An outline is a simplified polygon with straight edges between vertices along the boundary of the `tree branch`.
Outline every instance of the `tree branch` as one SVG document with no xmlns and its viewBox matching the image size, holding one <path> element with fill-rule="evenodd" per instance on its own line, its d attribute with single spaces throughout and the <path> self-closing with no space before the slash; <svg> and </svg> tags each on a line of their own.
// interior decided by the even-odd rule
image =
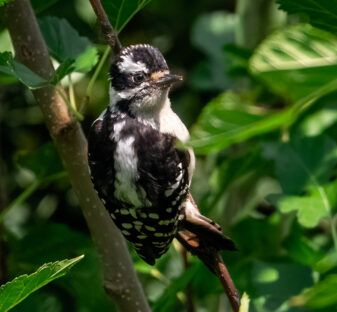
<svg viewBox="0 0 337 312">
<path fill-rule="evenodd" d="M 103 35 L 106 41 L 111 48 L 114 53 L 118 54 L 122 47 L 117 34 L 111 25 L 109 20 L 103 7 L 100 0 L 89 0 L 98 20 L 100 23 Z"/>
<path fill-rule="evenodd" d="M 79 201 L 95 244 L 99 253 L 103 267 L 103 272 L 106 286 L 109 290 L 109 294 L 115 301 L 120 311 L 150 311 L 148 304 L 134 270 L 132 262 L 124 239 L 100 201 L 93 188 L 88 171 L 87 156 L 87 141 L 80 126 L 71 114 L 63 100 L 55 91 L 53 86 L 32 91 L 34 96 L 43 113 L 50 134 L 57 148 Z M 9 31 L 16 54 L 16 59 L 44 78 L 50 78 L 54 71 L 50 59 L 47 47 L 39 28 L 29 0 L 17 0 L 5 5 L 3 13 L 3 20 Z"/>
<path fill-rule="evenodd" d="M 220 254 L 217 252 L 215 256 L 216 262 L 216 267 L 215 265 L 216 270 L 216 274 L 222 284 L 230 303 L 232 308 L 234 312 L 238 312 L 240 308 L 240 295 L 233 282 L 225 264 L 224 263 L 222 258 Z"/>
</svg>

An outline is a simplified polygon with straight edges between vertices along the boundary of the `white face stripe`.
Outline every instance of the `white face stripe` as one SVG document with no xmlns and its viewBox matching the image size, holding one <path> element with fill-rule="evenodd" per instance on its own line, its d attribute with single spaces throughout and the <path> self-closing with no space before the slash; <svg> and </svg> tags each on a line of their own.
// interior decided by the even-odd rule
<svg viewBox="0 0 337 312">
<path fill-rule="evenodd" d="M 129 73 L 142 72 L 148 73 L 148 70 L 146 66 L 143 62 L 138 61 L 138 62 L 133 61 L 132 57 L 132 53 L 130 56 L 130 54 L 128 55 L 123 55 L 121 56 L 122 62 L 121 61 L 118 65 L 119 71 Z"/>
</svg>

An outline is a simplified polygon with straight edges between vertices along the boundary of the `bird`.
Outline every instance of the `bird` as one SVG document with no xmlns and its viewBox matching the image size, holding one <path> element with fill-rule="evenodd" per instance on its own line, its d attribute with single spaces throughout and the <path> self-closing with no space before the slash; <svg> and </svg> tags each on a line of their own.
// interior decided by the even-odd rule
<svg viewBox="0 0 337 312">
<path fill-rule="evenodd" d="M 167 251 L 175 237 L 187 250 L 201 258 L 214 273 L 213 253 L 223 250 L 236 250 L 234 242 L 228 237 L 224 235 L 220 226 L 212 220 L 201 214 L 190 192 L 190 187 L 195 165 L 195 155 L 191 148 L 182 150 L 177 148 L 177 142 L 186 142 L 189 138 L 189 133 L 185 125 L 171 107 L 169 92 L 173 84 L 183 80 L 182 76 L 171 73 L 164 57 L 158 49 L 148 44 L 136 44 L 124 48 L 113 59 L 109 73 L 109 105 L 92 124 L 88 140 L 88 160 L 91 178 L 95 189 L 114 222 L 128 241 L 132 243 L 138 255 L 151 266 Z"/>
</svg>

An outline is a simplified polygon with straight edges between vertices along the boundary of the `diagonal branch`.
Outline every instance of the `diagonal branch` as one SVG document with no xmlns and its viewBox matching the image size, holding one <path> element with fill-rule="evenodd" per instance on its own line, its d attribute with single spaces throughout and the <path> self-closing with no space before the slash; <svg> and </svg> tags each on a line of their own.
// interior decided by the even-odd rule
<svg viewBox="0 0 337 312">
<path fill-rule="evenodd" d="M 113 28 L 110 22 L 102 5 L 100 0 L 89 0 L 94 11 L 101 26 L 102 32 L 105 39 L 108 44 L 111 48 L 114 53 L 118 54 L 122 47 L 117 34 Z"/>
<path fill-rule="evenodd" d="M 150 311 L 148 304 L 134 270 L 132 262 L 125 241 L 101 203 L 93 188 L 88 171 L 87 158 L 87 141 L 80 125 L 70 113 L 65 103 L 52 86 L 32 91 L 34 96 L 43 113 L 47 127 L 60 155 L 66 169 L 75 192 L 78 198 L 92 237 L 101 259 L 106 289 L 121 311 Z M 29 0 L 16 0 L 5 5 L 3 12 L 2 20 L 9 31 L 16 55 L 16 59 L 44 78 L 50 78 L 54 72 L 46 44 L 42 36 Z"/>
<path fill-rule="evenodd" d="M 234 284 L 229 272 L 225 264 L 224 263 L 222 258 L 219 252 L 217 252 L 215 256 L 214 254 L 216 264 L 215 271 L 216 274 L 222 284 L 227 296 L 233 311 L 238 312 L 240 308 L 240 295 Z"/>
</svg>

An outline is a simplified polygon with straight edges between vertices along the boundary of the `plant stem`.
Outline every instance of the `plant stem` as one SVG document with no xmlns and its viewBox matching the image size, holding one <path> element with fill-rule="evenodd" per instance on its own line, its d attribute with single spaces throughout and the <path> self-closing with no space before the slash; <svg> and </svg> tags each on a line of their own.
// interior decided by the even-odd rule
<svg viewBox="0 0 337 312">
<path fill-rule="evenodd" d="M 43 180 L 37 178 L 34 182 L 30 185 L 18 196 L 8 205 L 0 212 L 0 224 L 3 220 L 4 215 L 9 211 L 9 210 L 15 206 L 20 204 L 26 201 L 28 197 L 29 197 L 43 184 L 47 184 L 64 177 L 67 176 L 67 173 L 63 171 L 64 172 L 57 173 L 46 177 L 42 179 Z"/>
<path fill-rule="evenodd" d="M 73 111 L 77 113 L 76 98 L 75 100 L 74 88 L 71 77 L 71 72 L 68 76 L 69 86 L 69 93 L 70 107 L 71 107 Z M 82 117 L 83 119 L 83 116 Z"/>
<path fill-rule="evenodd" d="M 107 46 L 103 54 L 97 67 L 96 68 L 94 73 L 90 80 L 87 88 L 86 93 L 89 98 L 92 96 L 92 90 L 98 76 L 101 71 L 106 60 L 111 50 L 110 46 Z"/>
<path fill-rule="evenodd" d="M 330 220 L 329 220 L 331 232 L 332 237 L 334 244 L 334 246 L 337 254 L 337 239 L 336 222 L 336 216 L 330 216 Z"/>
<path fill-rule="evenodd" d="M 236 12 L 238 16 L 238 21 L 236 29 L 236 43 L 241 46 L 250 49 L 254 49 L 270 32 L 274 28 L 285 23 L 286 19 L 286 15 L 285 12 L 278 10 L 277 5 L 274 0 L 238 0 L 237 3 Z"/>
<path fill-rule="evenodd" d="M 15 206 L 20 204 L 26 201 L 26 199 L 30 196 L 38 189 L 40 185 L 40 181 L 38 180 L 36 180 L 30 185 L 18 196 L 6 207 L 1 211 L 0 216 L 0 224 L 3 220 L 3 218 L 6 213 L 12 208 Z"/>
<path fill-rule="evenodd" d="M 67 105 L 67 106 L 71 112 L 75 115 L 78 120 L 81 121 L 84 119 L 83 115 L 76 111 L 76 109 L 74 109 L 71 103 L 64 93 L 64 90 L 57 86 L 55 86 L 55 89 L 60 96 Z"/>
</svg>

